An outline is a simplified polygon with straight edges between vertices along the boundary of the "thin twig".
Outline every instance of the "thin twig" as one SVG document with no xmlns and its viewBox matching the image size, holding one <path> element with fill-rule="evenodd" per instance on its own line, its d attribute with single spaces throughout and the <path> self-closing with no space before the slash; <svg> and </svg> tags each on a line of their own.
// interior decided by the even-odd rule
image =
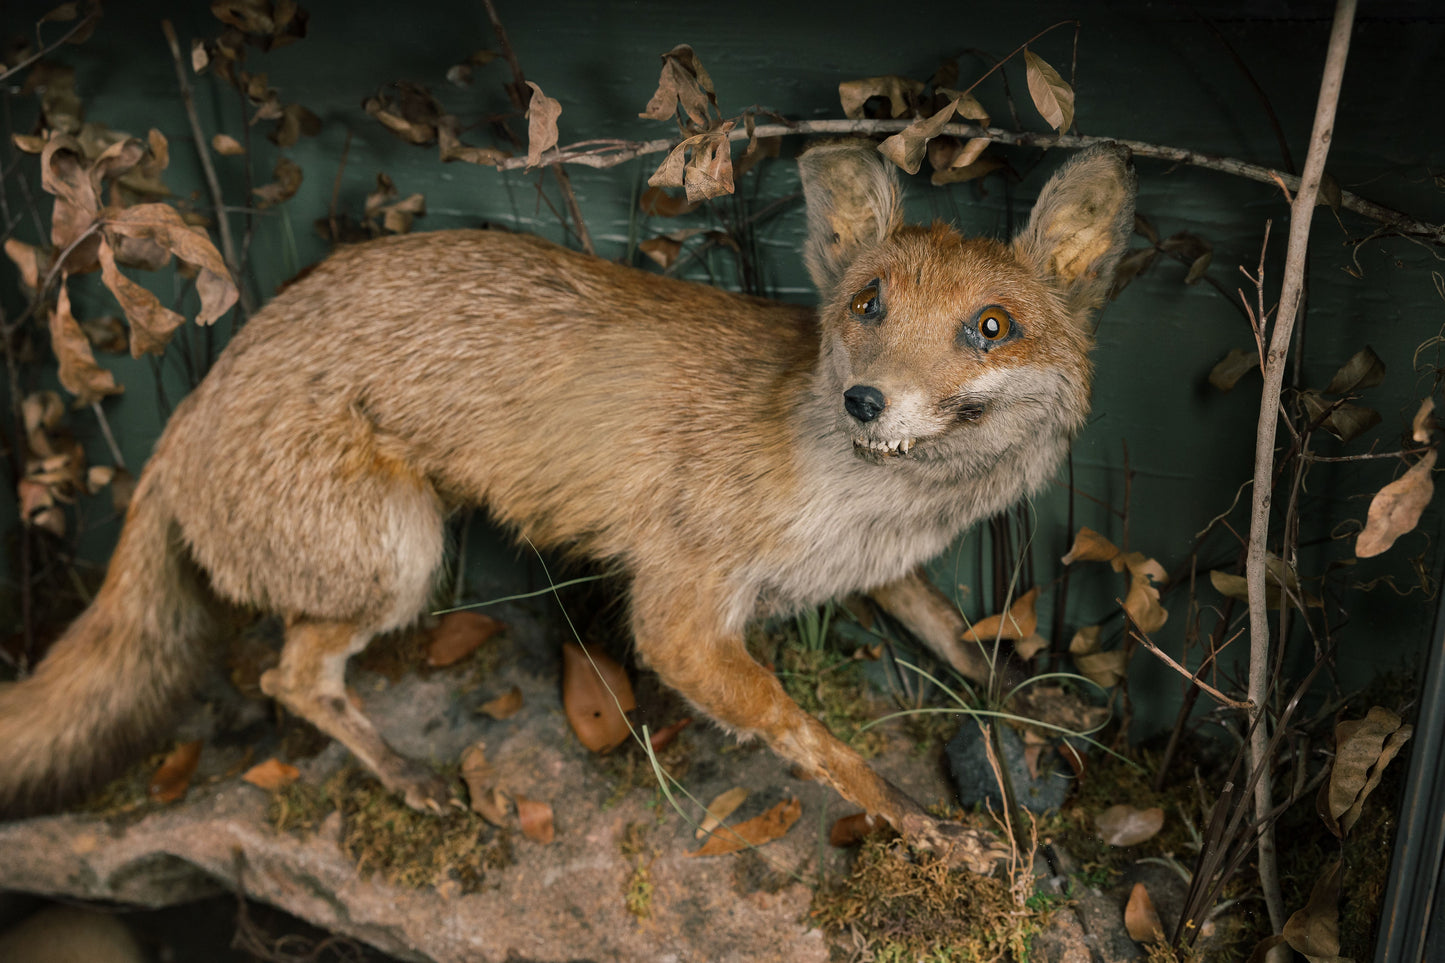
<svg viewBox="0 0 1445 963">
<path fill-rule="evenodd" d="M 1202 680 L 1197 672 L 1191 672 L 1158 647 L 1140 628 L 1126 610 L 1124 614 L 1131 635 L 1140 643 L 1196 686 L 1221 704 L 1235 709 L 1250 710 L 1255 707 L 1251 702 L 1234 700 Z M 1123 600 L 1115 598 L 1121 609 L 1125 606 Z M 1199 667 L 1201 671 L 1210 663 L 1206 662 Z"/>
<path fill-rule="evenodd" d="M 224 199 L 205 135 L 200 122 L 177 35 L 169 19 L 162 19 L 161 24 L 172 55 L 179 88 L 191 129 L 198 157 L 217 215 L 216 219 L 225 262 L 237 285 L 242 310 L 247 317 L 254 313 L 255 305 L 246 285 L 240 279 L 240 261 L 228 219 L 224 211 Z"/>
<path fill-rule="evenodd" d="M 100 16 L 99 6 L 95 5 L 85 16 L 78 21 L 58 39 L 13 66 L 0 71 L 0 83 L 25 70 L 68 42 L 82 30 L 92 25 Z M 37 22 L 37 36 L 40 26 Z"/>
<path fill-rule="evenodd" d="M 1279 307 L 1263 367 L 1264 383 L 1258 421 L 1255 470 L 1246 571 L 1251 629 L 1248 698 L 1256 706 L 1250 740 L 1251 765 L 1261 774 L 1253 787 L 1256 818 L 1265 828 L 1258 840 L 1259 874 L 1274 933 L 1282 931 L 1285 916 L 1272 829 L 1263 821 L 1272 808 L 1272 773 L 1267 758 L 1271 733 L 1265 724 L 1270 676 L 1270 642 L 1265 583 L 1274 453 L 1285 364 L 1302 295 L 1308 232 L 1330 142 L 1355 10 L 1355 0 L 1338 0 L 1327 53 L 1308 154 L 1292 207 L 1291 225 Z"/>
</svg>

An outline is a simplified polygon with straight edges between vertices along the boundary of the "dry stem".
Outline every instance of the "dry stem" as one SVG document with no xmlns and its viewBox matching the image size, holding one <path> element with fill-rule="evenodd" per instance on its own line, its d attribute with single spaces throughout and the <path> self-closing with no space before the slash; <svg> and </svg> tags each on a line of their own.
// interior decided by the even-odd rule
<svg viewBox="0 0 1445 963">
<path fill-rule="evenodd" d="M 1274 452 L 1284 369 L 1302 293 L 1309 230 L 1330 141 L 1355 10 L 1355 0 L 1338 0 L 1327 53 L 1308 154 L 1293 203 L 1288 247 L 1279 308 L 1263 369 L 1264 381 L 1257 430 L 1256 458 L 1246 570 L 1249 598 L 1251 652 L 1247 696 L 1255 706 L 1256 723 L 1250 737 L 1251 766 L 1262 772 L 1254 789 L 1255 815 L 1262 829 L 1258 842 L 1260 878 L 1274 933 L 1282 931 L 1285 919 L 1272 826 L 1266 819 L 1271 810 L 1272 772 L 1267 760 L 1270 737 L 1266 719 L 1257 717 L 1267 712 L 1269 672 L 1269 630 L 1265 591 L 1266 549 L 1270 517 Z"/>
</svg>

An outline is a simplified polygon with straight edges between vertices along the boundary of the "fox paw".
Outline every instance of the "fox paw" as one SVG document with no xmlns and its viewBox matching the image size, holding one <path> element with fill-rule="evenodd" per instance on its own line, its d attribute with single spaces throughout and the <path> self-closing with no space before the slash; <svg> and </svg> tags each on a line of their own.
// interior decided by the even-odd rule
<svg viewBox="0 0 1445 963">
<path fill-rule="evenodd" d="M 439 815 L 452 808 L 461 808 L 461 803 L 454 795 L 451 782 L 437 775 L 425 767 L 410 760 L 403 760 L 404 764 L 396 766 L 383 780 L 388 789 L 399 794 L 408 807 L 419 812 Z"/>
<path fill-rule="evenodd" d="M 966 827 L 958 823 L 934 818 L 924 813 L 909 813 L 903 818 L 900 832 L 911 845 L 935 854 L 951 866 L 960 867 L 981 875 L 991 874 L 997 862 L 1009 856 L 1009 849 L 990 833 Z"/>
</svg>

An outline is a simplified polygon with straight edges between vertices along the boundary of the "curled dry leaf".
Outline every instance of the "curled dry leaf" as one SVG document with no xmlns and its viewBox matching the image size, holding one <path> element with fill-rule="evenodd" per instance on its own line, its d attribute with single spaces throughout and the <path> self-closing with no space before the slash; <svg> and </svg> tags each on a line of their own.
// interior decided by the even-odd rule
<svg viewBox="0 0 1445 963">
<path fill-rule="evenodd" d="M 1031 97 L 1036 108 L 1047 123 L 1059 132 L 1065 130 L 1073 123 L 1075 94 L 1069 84 L 1065 82 L 1055 69 L 1027 48 L 1024 52 L 1027 83 Z"/>
<path fill-rule="evenodd" d="M 117 384 L 112 373 L 97 364 L 89 342 L 80 326 L 71 313 L 67 284 L 63 280 L 58 293 L 57 305 L 50 313 L 49 325 L 52 347 L 59 361 L 58 377 L 63 387 L 76 397 L 76 406 L 88 406 L 106 396 L 123 393 L 123 386 Z"/>
<path fill-rule="evenodd" d="M 12 237 L 5 240 L 4 251 L 19 271 L 22 289 L 27 296 L 33 297 L 39 287 L 42 270 L 48 270 L 48 265 L 42 265 L 42 253 L 40 249 Z M 48 256 L 44 256 L 44 260 L 48 261 Z"/>
<path fill-rule="evenodd" d="M 689 855 L 696 857 L 719 855 L 734 852 L 747 847 L 759 846 L 784 835 L 801 816 L 801 802 L 794 798 L 776 805 L 759 816 L 731 827 L 721 827 L 713 832 L 700 848 Z"/>
<path fill-rule="evenodd" d="M 706 811 L 695 833 L 695 838 L 701 839 L 722 824 L 748 797 L 749 791 L 743 787 L 735 787 L 716 796 L 706 807 Z"/>
<path fill-rule="evenodd" d="M 168 755 L 150 779 L 147 790 L 148 797 L 156 802 L 171 803 L 183 797 L 197 768 L 202 748 L 202 740 L 196 740 L 180 745 Z"/>
<path fill-rule="evenodd" d="M 649 179 L 649 186 L 660 188 L 684 187 L 688 203 L 695 204 L 714 197 L 730 194 L 735 190 L 728 133 L 735 124 L 729 120 L 711 131 L 686 138 L 673 149 Z"/>
<path fill-rule="evenodd" d="M 1226 356 L 1213 367 L 1208 378 L 1210 384 L 1221 391 L 1229 391 L 1236 385 L 1240 378 L 1251 371 L 1259 369 L 1259 357 L 1257 352 L 1236 348 L 1230 350 Z"/>
<path fill-rule="evenodd" d="M 1343 365 L 1339 368 L 1326 388 L 1324 393 L 1338 395 L 1345 395 L 1379 385 L 1385 378 L 1385 364 L 1371 348 L 1367 346 L 1356 353 Z"/>
<path fill-rule="evenodd" d="M 1335 960 L 1340 951 L 1338 920 L 1338 908 L 1342 875 L 1342 863 L 1337 860 L 1329 866 L 1316 882 L 1306 906 L 1292 914 L 1283 926 L 1282 935 L 1293 949 L 1311 959 Z"/>
<path fill-rule="evenodd" d="M 507 692 L 484 703 L 479 707 L 479 711 L 497 720 L 507 719 L 516 714 L 523 707 L 524 701 L 520 688 L 514 685 Z"/>
<path fill-rule="evenodd" d="M 578 740 L 591 751 L 605 753 L 617 747 L 629 736 L 630 730 L 625 714 L 636 706 L 634 694 L 626 673 L 617 662 L 601 652 L 590 653 L 579 644 L 564 643 L 562 681 L 564 712 Z"/>
<path fill-rule="evenodd" d="M 1137 845 L 1155 836 L 1163 827 L 1165 815 L 1162 808 L 1157 807 L 1141 810 L 1127 804 L 1118 804 L 1107 809 L 1095 817 L 1096 834 L 1109 845 L 1120 847 Z"/>
<path fill-rule="evenodd" d="M 553 810 L 549 803 L 530 799 L 519 794 L 514 797 L 521 830 L 525 836 L 540 844 L 550 844 L 555 839 L 554 818 Z"/>
<path fill-rule="evenodd" d="M 532 81 L 527 81 L 527 86 L 532 90 L 526 113 L 529 124 L 527 166 L 535 166 L 541 163 L 541 155 L 556 145 L 559 136 L 557 121 L 562 109 L 559 101 L 544 94 L 539 85 Z"/>
<path fill-rule="evenodd" d="M 903 130 L 885 139 L 878 147 L 879 152 L 900 168 L 911 174 L 917 173 L 926 154 L 928 142 L 937 136 L 944 126 L 952 119 L 958 104 L 958 99 L 950 101 L 927 118 L 916 121 Z"/>
<path fill-rule="evenodd" d="M 114 254 L 109 244 L 102 241 L 98 250 L 103 282 L 116 298 L 130 324 L 131 330 L 130 348 L 133 357 L 139 357 L 145 353 L 161 354 L 176 330 L 184 321 L 183 316 L 163 306 L 154 294 L 120 272 L 116 264 Z"/>
<path fill-rule="evenodd" d="M 654 753 L 661 751 L 674 741 L 681 731 L 692 723 L 691 717 L 685 717 L 661 729 L 651 732 L 649 739 L 649 745 Z"/>
<path fill-rule="evenodd" d="M 272 757 L 248 769 L 241 778 L 246 782 L 268 791 L 275 791 L 291 784 L 299 778 L 299 769 Z"/>
<path fill-rule="evenodd" d="M 1124 917 L 1126 929 L 1131 939 L 1141 943 L 1156 942 L 1162 943 L 1165 939 L 1163 926 L 1148 890 L 1142 882 L 1137 882 L 1132 889 L 1125 910 Z"/>
<path fill-rule="evenodd" d="M 1380 490 L 1371 501 L 1365 527 L 1357 539 L 1355 553 L 1359 559 L 1376 556 L 1388 550 L 1400 536 L 1414 529 L 1423 511 L 1433 496 L 1432 472 L 1437 456 L 1436 449 L 1431 449 L 1403 475 Z"/>
<path fill-rule="evenodd" d="M 196 284 L 202 307 L 195 318 L 197 324 L 211 324 L 234 305 L 238 297 L 238 292 L 221 255 L 205 231 L 187 224 L 176 209 L 165 203 L 150 203 L 130 207 L 106 217 L 105 228 L 108 235 L 145 239 L 153 242 L 198 270 Z M 288 162 L 283 158 L 278 167 Z"/>
<path fill-rule="evenodd" d="M 839 97 L 845 116 L 850 119 L 862 119 L 865 115 L 865 106 L 869 100 L 876 97 L 887 101 L 890 107 L 884 120 L 912 116 L 925 87 L 923 83 L 913 79 L 894 75 L 888 75 L 840 82 L 839 87 Z"/>
<path fill-rule="evenodd" d="M 1431 433 L 1435 426 L 1433 415 L 1434 406 L 1433 395 L 1423 400 L 1412 422 L 1412 440 L 1423 444 L 1429 441 Z"/>
<path fill-rule="evenodd" d="M 1342 721 L 1335 726 L 1336 754 L 1328 782 L 1321 787 L 1318 809 L 1326 824 L 1335 835 L 1342 837 L 1349 832 L 1361 814 L 1364 801 L 1377 786 L 1386 767 L 1412 735 L 1414 727 L 1403 724 L 1397 713 L 1376 705 L 1370 709 L 1364 719 Z"/>
<path fill-rule="evenodd" d="M 258 199 L 257 207 L 264 209 L 289 199 L 298 191 L 303 179 L 303 171 L 296 163 L 285 157 L 279 157 L 273 169 L 273 179 L 270 183 L 254 188 L 252 192 Z"/>
<path fill-rule="evenodd" d="M 716 107 L 716 93 L 710 76 L 691 47 L 686 44 L 681 44 L 662 55 L 663 65 L 657 88 L 640 117 L 656 120 L 668 120 L 680 108 L 695 127 L 708 127 L 708 106 Z"/>
<path fill-rule="evenodd" d="M 829 844 L 837 848 L 844 848 L 855 844 L 887 827 L 887 822 L 879 815 L 860 812 L 839 818 L 834 822 L 829 832 Z"/>
<path fill-rule="evenodd" d="M 1120 554 L 1119 549 L 1099 533 L 1087 527 L 1081 527 L 1075 537 L 1073 545 L 1068 553 L 1060 560 L 1066 565 L 1078 561 L 1112 561 Z"/>
<path fill-rule="evenodd" d="M 438 119 L 437 138 L 441 162 L 459 161 L 484 166 L 494 166 L 511 157 L 511 152 L 495 148 L 480 148 L 467 145 L 460 140 L 458 120 L 453 115 L 445 115 Z"/>
<path fill-rule="evenodd" d="M 436 668 L 452 665 L 469 655 L 480 646 L 506 627 L 505 623 L 476 611 L 458 611 L 446 614 L 430 632 L 426 650 L 426 665 Z"/>
<path fill-rule="evenodd" d="M 962 635 L 963 640 L 970 642 L 991 642 L 997 639 L 1020 641 L 1035 638 L 1038 620 L 1036 610 L 1040 589 L 1036 586 L 1014 600 L 1007 612 L 1001 615 L 992 615 L 977 622 Z"/>
<path fill-rule="evenodd" d="M 1352 440 L 1380 423 L 1382 419 L 1378 411 L 1368 407 L 1338 400 L 1332 402 L 1318 391 L 1304 390 L 1299 395 L 1303 407 L 1312 421 L 1317 421 L 1320 426 L 1342 441 Z"/>
<path fill-rule="evenodd" d="M 687 200 L 685 196 L 677 197 L 658 187 L 649 187 L 642 194 L 639 201 L 639 208 L 642 214 L 664 217 L 674 217 L 689 213 L 696 209 L 698 205 Z"/>
<path fill-rule="evenodd" d="M 232 136 L 222 133 L 218 133 L 212 137 L 211 145 L 213 150 L 223 156 L 239 156 L 245 153 L 243 145 Z"/>
</svg>

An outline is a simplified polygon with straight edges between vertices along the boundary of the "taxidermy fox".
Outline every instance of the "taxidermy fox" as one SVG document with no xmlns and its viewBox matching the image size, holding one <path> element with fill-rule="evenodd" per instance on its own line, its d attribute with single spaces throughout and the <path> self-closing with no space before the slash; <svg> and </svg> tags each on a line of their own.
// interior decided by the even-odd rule
<svg viewBox="0 0 1445 963">
<path fill-rule="evenodd" d="M 917 566 L 945 548 L 965 527 L 1004 508 L 1049 479 L 1088 410 L 1092 313 L 1104 302 L 1133 221 L 1134 180 L 1126 151 L 1098 148 L 1074 158 L 1046 184 L 1027 226 L 1012 243 L 962 238 L 948 226 L 903 226 L 895 177 L 871 148 L 828 144 L 799 159 L 809 221 L 805 260 L 822 300 L 816 312 L 656 276 L 507 232 L 451 231 L 392 237 L 340 250 L 254 316 L 172 418 L 140 480 L 102 589 L 30 678 L 0 692 L 0 810 L 15 813 L 53 804 L 156 735 L 195 677 L 222 601 L 284 617 L 281 662 L 262 679 L 264 691 L 341 742 L 388 787 L 419 809 L 446 804 L 449 790 L 431 771 L 394 753 L 344 692 L 345 663 L 376 635 L 411 623 L 425 610 L 443 555 L 443 518 L 457 504 L 484 505 L 498 523 L 535 543 L 607 560 L 628 573 L 636 651 L 666 682 L 727 728 L 764 738 L 777 753 L 902 830 L 935 842 L 947 833 L 790 698 L 743 647 L 746 622 L 862 591 L 919 623 Z M 933 646 L 956 665 L 966 660 L 956 634 L 932 632 Z"/>
</svg>

